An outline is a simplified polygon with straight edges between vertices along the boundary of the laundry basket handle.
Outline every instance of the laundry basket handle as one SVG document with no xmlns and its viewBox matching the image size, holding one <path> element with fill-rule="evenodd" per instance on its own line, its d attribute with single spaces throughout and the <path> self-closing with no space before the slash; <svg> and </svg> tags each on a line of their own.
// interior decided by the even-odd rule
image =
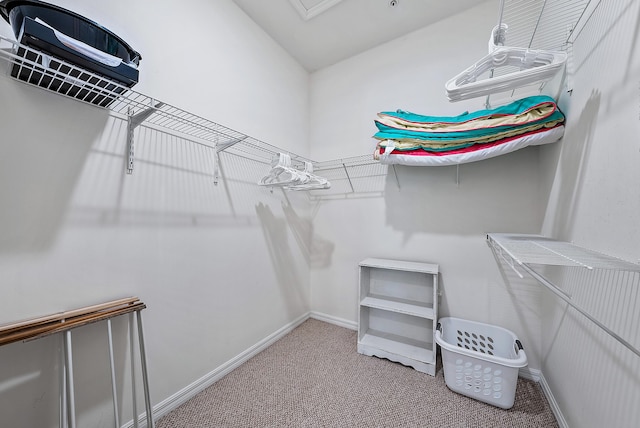
<svg viewBox="0 0 640 428">
<path fill-rule="evenodd" d="M 437 329 L 441 334 L 443 333 L 442 328 L 442 326 L 440 322 L 438 322 L 436 327 L 436 331 Z"/>
<path fill-rule="evenodd" d="M 522 344 L 519 339 L 516 339 L 514 347 L 515 349 L 517 355 L 519 351 L 524 349 Z"/>
</svg>

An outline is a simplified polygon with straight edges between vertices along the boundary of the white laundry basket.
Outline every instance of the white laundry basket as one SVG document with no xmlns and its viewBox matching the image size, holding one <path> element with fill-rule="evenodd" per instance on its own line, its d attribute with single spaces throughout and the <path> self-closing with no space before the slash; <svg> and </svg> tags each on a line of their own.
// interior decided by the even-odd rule
<svg viewBox="0 0 640 428">
<path fill-rule="evenodd" d="M 520 342 L 514 333 L 506 329 L 496 326 L 450 317 L 446 317 L 439 320 L 435 336 L 436 343 L 441 346 L 445 383 L 451 390 L 489 404 L 506 409 L 512 408 L 514 402 L 518 373 L 518 369 L 527 365 L 527 358 Z"/>
</svg>

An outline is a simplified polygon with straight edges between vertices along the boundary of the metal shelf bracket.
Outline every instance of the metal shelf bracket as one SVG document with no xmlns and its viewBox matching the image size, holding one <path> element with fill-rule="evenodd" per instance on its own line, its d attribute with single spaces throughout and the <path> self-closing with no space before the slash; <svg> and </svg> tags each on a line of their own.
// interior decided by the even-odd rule
<svg viewBox="0 0 640 428">
<path fill-rule="evenodd" d="M 219 175 L 220 171 L 219 162 L 220 162 L 219 153 L 247 139 L 249 136 L 242 136 L 244 137 L 237 138 L 227 142 L 221 143 L 216 139 L 214 155 L 214 185 L 218 186 L 219 180 Z"/>
<path fill-rule="evenodd" d="M 127 137 L 127 154 L 128 158 L 127 165 L 127 174 L 132 174 L 134 165 L 134 130 L 150 117 L 154 113 L 164 105 L 161 101 L 154 105 L 154 102 L 152 98 L 150 107 L 135 114 L 133 114 L 133 110 L 130 106 L 127 110 L 128 136 Z"/>
</svg>

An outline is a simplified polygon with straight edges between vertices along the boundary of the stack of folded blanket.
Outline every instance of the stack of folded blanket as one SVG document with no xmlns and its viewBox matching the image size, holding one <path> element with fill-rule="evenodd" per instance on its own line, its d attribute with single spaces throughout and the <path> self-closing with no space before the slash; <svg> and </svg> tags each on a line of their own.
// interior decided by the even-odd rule
<svg viewBox="0 0 640 428">
<path fill-rule="evenodd" d="M 482 160 L 511 152 L 530 145 L 539 145 L 556 142 L 564 135 L 564 117 L 551 97 L 540 95 L 524 98 L 492 110 L 482 110 L 471 113 L 467 112 L 455 117 L 425 116 L 399 110 L 395 112 L 380 112 L 375 123 L 379 131 L 373 137 L 379 140 L 373 157 L 385 164 L 422 165 L 452 165 Z"/>
</svg>

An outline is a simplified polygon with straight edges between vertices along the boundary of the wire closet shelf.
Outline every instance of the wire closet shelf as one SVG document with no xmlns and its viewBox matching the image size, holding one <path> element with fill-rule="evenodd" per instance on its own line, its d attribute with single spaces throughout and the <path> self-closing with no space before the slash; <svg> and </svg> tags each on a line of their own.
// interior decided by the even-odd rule
<svg viewBox="0 0 640 428">
<path fill-rule="evenodd" d="M 499 11 L 498 29 L 503 23 L 508 26 L 505 43 L 505 45 L 536 49 L 563 50 L 576 39 L 593 12 L 600 4 L 592 5 L 593 0 L 551 0 L 539 1 L 501 0 Z"/>
<path fill-rule="evenodd" d="M 496 258 L 500 258 L 521 278 L 525 277 L 519 270 L 523 270 L 612 337 L 635 354 L 640 357 L 640 351 L 617 333 L 598 320 L 594 315 L 573 300 L 571 296 L 543 275 L 540 271 L 539 266 L 557 266 L 582 268 L 589 271 L 604 270 L 640 273 L 640 264 L 633 263 L 580 247 L 570 243 L 538 235 L 495 233 L 488 233 L 487 238 L 487 243 L 492 250 Z"/>
<path fill-rule="evenodd" d="M 206 143 L 220 151 L 225 150 L 234 145 L 240 144 L 236 150 L 253 159 L 267 163 L 281 150 L 274 146 L 174 106 L 159 101 L 151 97 L 135 91 L 112 80 L 66 62 L 57 60 L 53 66 L 48 55 L 0 35 L 0 57 L 7 61 L 13 69 L 12 75 L 20 75 L 22 81 L 89 104 L 105 107 L 114 113 L 126 116 L 133 116 L 144 113 L 139 120 L 148 126 L 171 131 L 191 137 Z M 293 161 L 303 162 L 309 159 L 291 153 Z M 29 52 L 29 58 L 36 58 L 32 60 L 26 58 Z"/>
<path fill-rule="evenodd" d="M 504 253 L 518 265 L 525 264 L 532 264 L 566 266 L 578 266 L 590 269 L 606 269 L 623 270 L 635 272 L 640 272 L 640 265 L 606 255 L 565 242 L 538 235 L 514 234 L 490 233 L 487 238 L 490 245 Z"/>
<path fill-rule="evenodd" d="M 132 172 L 134 159 L 133 140 L 133 130 L 140 125 L 153 129 L 178 135 L 198 144 L 202 144 L 215 149 L 216 153 L 223 152 L 241 157 L 267 165 L 285 150 L 212 121 L 133 90 L 117 82 L 56 58 L 0 35 L 0 58 L 7 62 L 12 76 L 24 83 L 42 88 L 87 104 L 108 109 L 113 114 L 129 121 L 128 151 L 129 163 L 128 172 Z M 290 156 L 293 166 L 301 169 L 306 161 L 314 164 L 314 171 L 320 174 L 327 170 L 332 171 L 335 179 L 351 182 L 349 168 L 367 166 L 375 169 L 374 175 L 386 175 L 386 168 L 376 168 L 377 162 L 371 157 L 359 156 L 322 162 L 317 162 L 286 150 Z M 344 191 L 351 192 L 357 191 L 352 184 Z M 216 164 L 214 174 L 217 182 L 218 169 Z M 321 192 L 315 191 L 316 198 Z"/>
</svg>

